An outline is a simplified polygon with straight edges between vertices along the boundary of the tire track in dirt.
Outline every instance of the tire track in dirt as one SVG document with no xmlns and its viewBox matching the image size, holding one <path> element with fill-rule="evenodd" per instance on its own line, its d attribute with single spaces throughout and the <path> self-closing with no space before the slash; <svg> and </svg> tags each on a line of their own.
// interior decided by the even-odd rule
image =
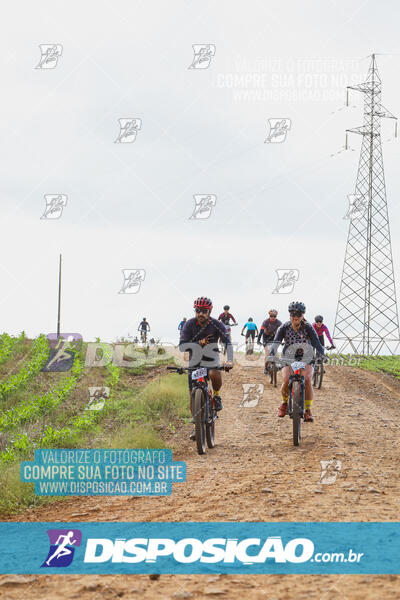
<svg viewBox="0 0 400 600">
<path fill-rule="evenodd" d="M 171 497 L 103 498 L 76 498 L 27 512 L 11 520 L 30 521 L 269 521 L 398 521 L 400 486 L 397 475 L 400 453 L 399 440 L 400 386 L 395 379 L 352 368 L 327 366 L 322 390 L 316 390 L 313 404 L 314 424 L 304 424 L 301 447 L 292 446 L 291 422 L 288 417 L 278 420 L 279 388 L 272 388 L 267 379 L 259 370 L 236 366 L 230 373 L 224 375 L 223 397 L 224 407 L 216 427 L 216 447 L 204 456 L 197 455 L 195 445 L 188 440 L 189 427 L 179 428 L 172 440 L 175 460 L 187 460 L 187 483 L 175 485 Z M 10 600 L 28 594 L 30 598 L 53 598 L 61 593 L 64 598 L 110 598 L 122 596 L 132 598 L 201 598 L 210 594 L 232 599 L 239 594 L 251 598 L 283 598 L 293 598 L 295 581 L 295 598 L 355 598 L 396 598 L 400 578 L 396 576 L 276 576 L 269 575 L 245 576 L 162 576 L 154 582 L 146 576 L 64 576 L 60 578 L 36 575 L 34 580 L 7 585 L 7 576 L 0 577 L 0 588 Z M 243 383 L 261 383 L 265 385 L 264 395 L 255 408 L 242 407 Z M 340 459 L 342 466 L 334 485 L 322 485 L 320 460 Z"/>
</svg>

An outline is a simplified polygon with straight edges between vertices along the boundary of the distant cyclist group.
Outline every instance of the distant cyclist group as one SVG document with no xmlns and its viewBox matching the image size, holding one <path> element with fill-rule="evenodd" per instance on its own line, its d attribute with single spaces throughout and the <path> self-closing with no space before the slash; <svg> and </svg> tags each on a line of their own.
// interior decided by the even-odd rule
<svg viewBox="0 0 400 600">
<path fill-rule="evenodd" d="M 188 319 L 184 317 L 177 327 L 180 332 L 179 348 L 182 352 L 190 351 L 189 361 L 188 378 L 192 417 L 195 424 L 192 402 L 192 393 L 193 381 L 205 376 L 211 379 L 213 391 L 213 408 L 217 413 L 223 408 L 220 391 L 222 386 L 221 370 L 233 369 L 233 347 L 231 337 L 231 327 L 238 324 L 235 318 L 230 312 L 230 305 L 225 305 L 217 320 L 210 315 L 214 304 L 208 297 L 201 296 L 194 301 L 195 317 Z M 289 319 L 283 323 L 277 318 L 279 312 L 275 309 L 269 310 L 268 316 L 262 323 L 259 330 L 252 317 L 248 318 L 240 334 L 246 337 L 246 348 L 254 343 L 256 335 L 258 344 L 262 344 L 265 351 L 265 359 L 264 374 L 269 372 L 271 362 L 274 361 L 279 346 L 283 343 L 282 359 L 290 347 L 307 345 L 312 348 L 317 360 L 325 360 L 325 334 L 334 349 L 333 341 L 321 315 L 316 316 L 313 325 L 305 319 L 306 305 L 301 301 L 293 301 L 288 305 Z M 313 364 L 304 364 L 305 406 L 304 421 L 310 422 L 314 420 L 311 410 L 313 395 L 312 379 L 313 371 Z M 281 405 L 278 410 L 278 417 L 284 417 L 288 411 L 290 367 L 287 363 L 282 369 Z M 218 342 L 226 349 L 227 358 L 222 368 L 220 365 L 220 349 Z M 194 429 L 189 437 L 196 440 L 196 434 Z"/>
</svg>

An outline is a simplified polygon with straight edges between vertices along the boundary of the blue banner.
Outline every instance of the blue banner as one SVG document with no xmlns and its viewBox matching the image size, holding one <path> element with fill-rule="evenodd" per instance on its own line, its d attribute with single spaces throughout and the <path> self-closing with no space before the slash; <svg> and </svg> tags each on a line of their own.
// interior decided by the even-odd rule
<svg viewBox="0 0 400 600">
<path fill-rule="evenodd" d="M 121 574 L 125 573 L 146 574 L 156 573 L 167 574 L 241 573 L 254 574 L 400 574 L 400 523 L 191 523 L 88 523 L 51 523 L 0 523 L 0 573 L 20 573 Z"/>
</svg>

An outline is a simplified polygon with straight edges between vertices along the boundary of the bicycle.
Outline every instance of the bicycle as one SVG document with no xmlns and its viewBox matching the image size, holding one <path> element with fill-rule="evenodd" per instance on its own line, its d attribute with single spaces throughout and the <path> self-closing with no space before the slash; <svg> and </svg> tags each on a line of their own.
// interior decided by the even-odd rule
<svg viewBox="0 0 400 600">
<path fill-rule="evenodd" d="M 239 324 L 235 323 L 232 323 L 232 325 L 228 324 L 225 324 L 226 332 L 227 330 L 227 334 L 229 337 L 231 342 L 231 336 L 230 338 L 231 332 L 231 327 L 237 326 Z M 227 354 L 227 344 L 221 342 L 221 351 L 224 356 Z"/>
<path fill-rule="evenodd" d="M 289 365 L 290 370 L 289 381 L 289 389 L 288 412 L 293 424 L 293 444 L 298 447 L 301 437 L 301 422 L 304 418 L 305 392 L 305 380 L 304 375 L 306 363 L 299 361 L 295 361 Z"/>
<path fill-rule="evenodd" d="M 147 341 L 147 330 L 141 330 L 140 333 L 141 341 L 144 345 Z"/>
<path fill-rule="evenodd" d="M 316 389 L 321 389 L 323 378 L 324 373 L 325 371 L 323 365 L 323 364 L 320 359 L 316 359 L 314 367 L 313 380 L 313 387 L 318 388 Z M 330 346 L 326 348 L 326 350 L 330 350 L 336 347 L 334 346 Z"/>
<path fill-rule="evenodd" d="M 191 393 L 191 406 L 195 427 L 197 452 L 201 455 L 206 453 L 206 444 L 210 449 L 215 447 L 215 422 L 218 417 L 217 412 L 214 407 L 214 402 L 212 394 L 208 384 L 210 368 L 204 367 L 199 368 L 167 366 L 168 370 L 177 372 L 178 374 L 189 373 L 193 381 L 193 385 Z M 228 371 L 233 367 L 219 366 L 221 367 L 211 367 L 216 370 L 221 370 Z"/>
<path fill-rule="evenodd" d="M 248 355 L 253 354 L 254 348 L 254 346 L 255 336 L 250 335 L 246 335 L 245 338 L 246 351 L 246 355 Z M 246 334 L 240 334 L 244 336 Z"/>
</svg>

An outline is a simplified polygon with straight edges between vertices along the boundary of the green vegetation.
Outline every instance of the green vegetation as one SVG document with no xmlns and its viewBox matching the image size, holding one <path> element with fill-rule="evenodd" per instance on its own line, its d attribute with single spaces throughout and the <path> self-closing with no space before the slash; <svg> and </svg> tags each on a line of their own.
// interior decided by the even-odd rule
<svg viewBox="0 0 400 600">
<path fill-rule="evenodd" d="M 89 368 L 84 366 L 85 343 L 77 354 L 71 371 L 64 373 L 39 372 L 48 357 L 48 345 L 43 335 L 36 340 L 23 342 L 30 348 L 29 362 L 22 364 L 18 373 L 0 382 L 0 390 L 4 389 L 3 406 L 8 408 L 0 413 L 0 513 L 5 515 L 21 511 L 28 506 L 33 506 L 61 500 L 53 497 L 35 496 L 33 484 L 20 482 L 20 461 L 33 460 L 35 448 L 165 448 L 165 434 L 174 434 L 178 422 L 186 422 L 189 416 L 187 378 L 174 374 L 156 376 L 145 386 L 141 374 L 148 380 L 155 367 L 169 361 L 161 355 L 151 362 L 153 366 L 140 365 L 134 368 L 120 368 L 109 362 L 107 366 Z M 110 387 L 110 393 L 102 410 L 89 410 L 89 386 Z M 110 347 L 104 351 L 111 352 Z"/>
<path fill-rule="evenodd" d="M 46 338 L 43 334 L 33 341 L 33 345 L 32 356 L 29 362 L 16 373 L 10 376 L 4 381 L 0 382 L 0 401 L 11 393 L 28 383 L 41 369 L 45 364 L 49 356 L 49 346 Z"/>
<path fill-rule="evenodd" d="M 376 372 L 380 372 L 389 374 L 398 378 L 400 378 L 400 356 L 382 356 L 364 357 L 360 357 L 360 362 L 359 366 L 360 368 Z"/>
<path fill-rule="evenodd" d="M 0 334 L 0 364 L 4 363 L 10 356 L 14 352 L 21 347 L 26 338 L 25 337 L 25 332 L 21 332 L 20 336 L 16 337 L 12 337 L 6 333 Z"/>
</svg>

